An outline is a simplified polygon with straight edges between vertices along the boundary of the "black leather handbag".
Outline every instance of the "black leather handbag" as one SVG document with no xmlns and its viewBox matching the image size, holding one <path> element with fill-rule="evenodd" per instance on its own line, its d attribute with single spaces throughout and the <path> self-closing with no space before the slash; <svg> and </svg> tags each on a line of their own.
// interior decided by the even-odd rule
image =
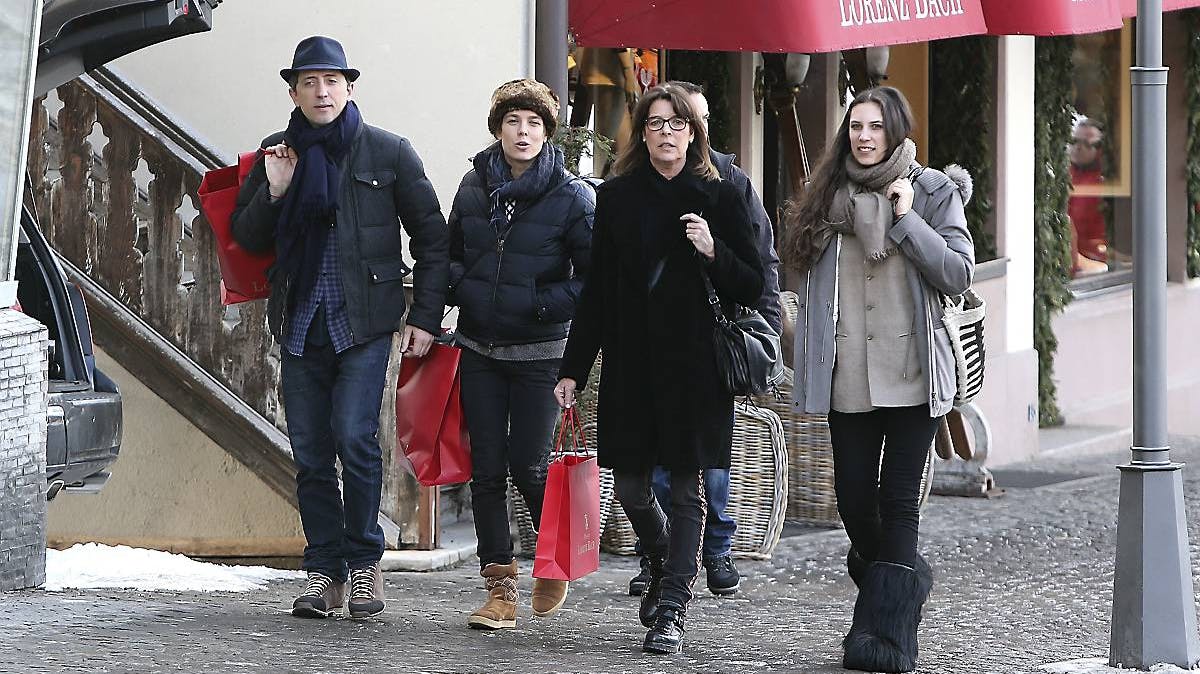
<svg viewBox="0 0 1200 674">
<path fill-rule="evenodd" d="M 758 311 L 738 305 L 732 321 L 725 314 L 707 271 L 701 266 L 701 272 L 708 296 L 708 302 L 714 313 L 715 323 L 713 334 L 713 342 L 717 368 L 727 390 L 735 396 L 761 395 L 769 392 L 778 395 L 777 385 L 783 380 L 784 372 L 780 351 L 780 338 Z"/>
</svg>

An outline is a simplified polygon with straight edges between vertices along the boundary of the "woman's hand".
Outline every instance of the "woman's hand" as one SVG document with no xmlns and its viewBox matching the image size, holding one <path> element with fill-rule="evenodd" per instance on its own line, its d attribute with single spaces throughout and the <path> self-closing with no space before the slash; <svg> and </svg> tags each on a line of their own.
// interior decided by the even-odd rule
<svg viewBox="0 0 1200 674">
<path fill-rule="evenodd" d="M 692 213 L 687 213 L 679 218 L 686 223 L 686 236 L 699 253 L 709 260 L 713 260 L 715 256 L 714 241 L 707 221 L 699 215 Z"/>
<path fill-rule="evenodd" d="M 898 219 L 907 214 L 912 207 L 914 198 L 914 189 L 911 181 L 907 178 L 902 177 L 895 180 L 888 186 L 885 193 L 888 198 L 893 200 L 895 217 Z"/>
<path fill-rule="evenodd" d="M 563 378 L 557 384 L 554 389 L 554 395 L 560 407 L 565 409 L 573 406 L 576 402 L 575 395 L 577 384 L 576 380 L 569 378 Z"/>
</svg>

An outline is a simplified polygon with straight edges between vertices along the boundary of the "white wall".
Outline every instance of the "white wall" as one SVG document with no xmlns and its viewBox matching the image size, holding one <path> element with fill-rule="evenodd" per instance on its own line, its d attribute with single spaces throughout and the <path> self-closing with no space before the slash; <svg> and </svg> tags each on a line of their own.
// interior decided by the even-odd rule
<svg viewBox="0 0 1200 674">
<path fill-rule="evenodd" d="M 1010 258 L 1007 269 L 1007 351 L 1014 352 L 1033 348 L 1034 212 L 1032 195 L 1034 191 L 1034 100 L 1035 38 L 1028 36 L 1004 36 L 999 38 L 998 79 L 999 84 L 997 162 L 998 193 L 995 207 L 1000 255 Z"/>
<path fill-rule="evenodd" d="M 263 137 L 286 126 L 292 106 L 279 70 L 290 65 L 296 42 L 313 34 L 327 35 L 343 42 L 350 66 L 363 71 L 354 95 L 367 122 L 408 137 L 421 155 L 446 212 L 463 173 L 468 169 L 467 159 L 490 141 L 486 123 L 490 94 L 501 82 L 533 74 L 533 0 L 454 0 L 447 2 L 340 0 L 333 2 L 309 0 L 237 0 L 224 2 L 214 11 L 212 32 L 180 38 L 136 52 L 115 62 L 112 68 L 144 90 L 171 115 L 229 157 L 257 146 Z"/>
</svg>

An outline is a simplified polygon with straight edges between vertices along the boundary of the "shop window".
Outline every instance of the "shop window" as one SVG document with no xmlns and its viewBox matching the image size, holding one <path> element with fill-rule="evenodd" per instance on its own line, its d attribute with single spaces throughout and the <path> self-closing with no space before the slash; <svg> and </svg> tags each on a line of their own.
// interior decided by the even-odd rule
<svg viewBox="0 0 1200 674">
<path fill-rule="evenodd" d="M 1131 252 L 1132 224 L 1130 216 L 1131 172 L 1132 155 L 1130 67 L 1132 60 L 1132 28 L 1128 21 L 1122 29 L 1076 36 L 1073 58 L 1074 72 L 1073 100 L 1075 109 L 1072 137 L 1066 150 L 1070 164 L 1072 191 L 1068 208 L 1072 229 L 1072 286 L 1078 291 L 1125 282 L 1131 278 Z"/>
</svg>

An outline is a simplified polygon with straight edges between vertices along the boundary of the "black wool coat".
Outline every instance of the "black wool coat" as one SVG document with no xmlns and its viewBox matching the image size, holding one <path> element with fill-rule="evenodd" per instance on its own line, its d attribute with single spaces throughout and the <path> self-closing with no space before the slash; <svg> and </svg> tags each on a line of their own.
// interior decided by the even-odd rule
<svg viewBox="0 0 1200 674">
<path fill-rule="evenodd" d="M 502 151 L 497 142 L 475 157 L 456 194 L 449 220 L 451 283 L 448 304 L 460 307 L 457 330 L 479 344 L 495 346 L 564 340 L 588 267 L 595 194 L 590 185 L 567 172 L 559 163 L 541 195 L 527 203 L 518 203 L 507 231 L 497 231 L 490 222 L 492 202 L 487 186 L 487 167 L 493 155 Z"/>
<path fill-rule="evenodd" d="M 600 465 L 619 470 L 645 470 L 657 465 L 679 470 L 729 467 L 734 398 L 724 388 L 717 374 L 712 337 L 715 321 L 701 277 L 701 268 L 707 269 L 727 315 L 732 315 L 735 305 L 753 306 L 763 291 L 763 270 L 747 208 L 739 192 L 727 181 L 703 181 L 686 170 L 669 182 L 649 166 L 605 182 L 598 190 L 590 272 L 583 289 L 559 374 L 585 386 L 597 352 L 604 353 L 599 387 L 597 448 Z M 707 219 L 715 242 L 715 259 L 705 263 L 685 236 L 685 226 L 678 218 L 689 211 Z"/>
</svg>

